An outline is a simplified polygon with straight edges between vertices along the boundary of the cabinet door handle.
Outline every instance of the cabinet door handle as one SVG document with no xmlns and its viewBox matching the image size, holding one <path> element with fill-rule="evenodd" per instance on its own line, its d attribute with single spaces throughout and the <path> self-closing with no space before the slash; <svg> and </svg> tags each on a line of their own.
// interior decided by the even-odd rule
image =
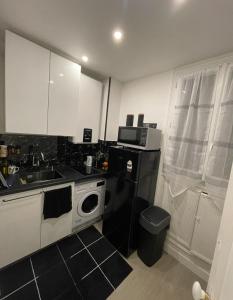
<svg viewBox="0 0 233 300">
<path fill-rule="evenodd" d="M 18 200 L 27 198 L 33 196 L 43 193 L 41 191 L 40 193 L 32 194 L 27 196 L 14 198 L 12 199 L 7 199 L 9 200 L 5 199 L 1 200 L 2 203 L 7 203 Z"/>
<path fill-rule="evenodd" d="M 4 199 L 3 198 L 2 203 L 6 203 L 14 201 L 19 199 L 21 198 L 15 198 L 13 199 L 6 200 Z"/>
<path fill-rule="evenodd" d="M 13 201 L 18 199 L 20 198 L 15 198 L 17 199 L 13 199 L 5 200 L 5 199 L 1 201 L 4 202 L 8 202 Z"/>
</svg>

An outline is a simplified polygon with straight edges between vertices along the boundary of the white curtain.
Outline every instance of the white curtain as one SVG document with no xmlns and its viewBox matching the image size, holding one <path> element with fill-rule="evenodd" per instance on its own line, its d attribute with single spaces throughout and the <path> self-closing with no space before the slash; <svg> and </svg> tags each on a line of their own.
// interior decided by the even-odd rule
<svg viewBox="0 0 233 300">
<path fill-rule="evenodd" d="M 205 158 L 207 150 L 210 127 L 214 104 L 214 93 L 216 77 L 216 71 L 210 70 L 208 71 L 198 72 L 189 76 L 179 79 L 177 86 L 177 97 L 171 124 L 168 140 L 166 144 L 165 155 L 163 167 L 163 172 L 166 180 L 168 181 L 171 194 L 174 197 L 182 193 L 189 188 L 202 182 Z"/>
<path fill-rule="evenodd" d="M 225 196 L 232 165 L 233 157 L 233 67 L 232 65 L 228 67 L 226 75 L 225 83 L 222 95 L 220 107 L 217 121 L 215 131 L 213 142 L 210 153 L 208 157 L 207 170 L 206 168 L 205 181 L 208 192 L 212 197 L 220 198 L 218 204 L 221 209 L 223 208 L 223 202 L 225 202 L 220 200 L 225 198 Z"/>
</svg>

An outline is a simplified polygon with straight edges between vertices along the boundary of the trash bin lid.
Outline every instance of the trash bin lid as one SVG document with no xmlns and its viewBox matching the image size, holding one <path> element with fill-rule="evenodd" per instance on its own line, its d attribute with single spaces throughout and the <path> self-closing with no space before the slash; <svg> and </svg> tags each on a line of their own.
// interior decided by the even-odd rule
<svg viewBox="0 0 233 300">
<path fill-rule="evenodd" d="M 169 226 L 171 217 L 169 213 L 163 209 L 157 206 L 153 206 L 148 208 L 141 212 L 140 219 L 139 221 L 141 226 L 148 231 L 153 234 L 157 234 L 168 226 Z"/>
</svg>

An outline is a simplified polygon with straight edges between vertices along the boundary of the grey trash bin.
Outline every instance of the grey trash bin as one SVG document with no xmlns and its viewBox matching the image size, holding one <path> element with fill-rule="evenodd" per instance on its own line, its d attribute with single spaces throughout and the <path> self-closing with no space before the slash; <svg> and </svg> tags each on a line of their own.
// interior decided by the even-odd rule
<svg viewBox="0 0 233 300">
<path fill-rule="evenodd" d="M 163 251 L 164 242 L 166 237 L 167 229 L 169 229 L 171 216 L 168 212 L 161 208 L 156 206 L 148 208 L 141 212 L 139 221 L 140 225 L 139 232 L 139 237 L 138 250 L 137 250 L 139 258 L 148 266 L 151 266 L 161 258 Z"/>
</svg>

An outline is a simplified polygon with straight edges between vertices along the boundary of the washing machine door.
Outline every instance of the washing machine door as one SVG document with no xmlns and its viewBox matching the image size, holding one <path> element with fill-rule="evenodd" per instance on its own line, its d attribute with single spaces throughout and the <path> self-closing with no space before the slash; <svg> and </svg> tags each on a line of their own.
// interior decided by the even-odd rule
<svg viewBox="0 0 233 300">
<path fill-rule="evenodd" d="M 91 192 L 87 194 L 80 200 L 77 208 L 78 212 L 79 215 L 85 217 L 93 215 L 96 213 L 100 206 L 100 194 L 97 192 Z"/>
</svg>

